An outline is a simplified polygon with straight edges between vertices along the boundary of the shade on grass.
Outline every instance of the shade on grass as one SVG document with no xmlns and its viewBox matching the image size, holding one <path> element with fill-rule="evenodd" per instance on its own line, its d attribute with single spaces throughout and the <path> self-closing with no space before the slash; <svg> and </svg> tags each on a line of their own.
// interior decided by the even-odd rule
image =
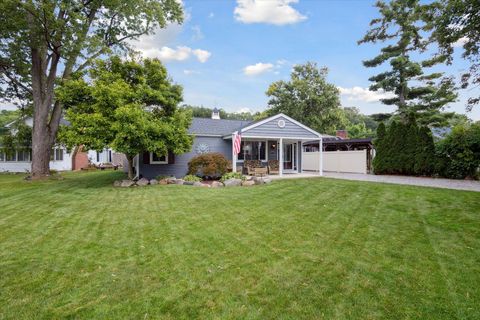
<svg viewBox="0 0 480 320">
<path fill-rule="evenodd" d="M 24 182 L 19 176 L 0 175 L 0 319 L 102 318 L 115 319 L 199 318 L 278 319 L 320 318 L 331 319 L 480 319 L 480 193 L 324 179 L 310 179 L 275 181 L 270 185 L 245 188 L 209 189 L 173 185 L 126 189 L 113 188 L 110 182 L 119 178 L 120 172 L 66 173 L 64 181 Z"/>
</svg>

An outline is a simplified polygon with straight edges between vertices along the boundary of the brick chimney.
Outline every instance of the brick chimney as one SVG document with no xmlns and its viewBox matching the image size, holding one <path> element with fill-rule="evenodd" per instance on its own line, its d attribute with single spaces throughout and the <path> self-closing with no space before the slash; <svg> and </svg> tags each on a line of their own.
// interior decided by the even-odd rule
<svg viewBox="0 0 480 320">
<path fill-rule="evenodd" d="M 348 131 L 346 130 L 337 130 L 336 132 L 336 136 L 339 138 L 344 139 L 348 139 Z"/>
</svg>

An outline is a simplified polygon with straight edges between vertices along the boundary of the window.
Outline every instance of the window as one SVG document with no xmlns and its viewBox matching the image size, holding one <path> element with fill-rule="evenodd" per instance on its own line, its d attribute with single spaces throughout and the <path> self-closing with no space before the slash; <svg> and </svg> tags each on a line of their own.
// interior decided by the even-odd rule
<svg viewBox="0 0 480 320">
<path fill-rule="evenodd" d="M 319 150 L 320 149 L 316 146 L 312 145 L 308 145 L 304 146 L 304 152 L 318 152 Z"/>
<path fill-rule="evenodd" d="M 16 152 L 8 153 L 7 151 L 6 156 L 6 161 L 14 162 L 17 161 Z"/>
<path fill-rule="evenodd" d="M 242 141 L 241 144 L 241 149 L 239 154 L 238 155 L 238 160 L 261 160 L 266 161 L 266 141 Z"/>
<path fill-rule="evenodd" d="M 17 153 L 17 161 L 20 162 L 30 162 L 31 158 L 31 151 L 28 149 L 24 149 L 22 150 L 18 150 Z"/>
<path fill-rule="evenodd" d="M 150 155 L 150 163 L 153 164 L 168 164 L 168 159 L 167 155 L 161 155 L 155 154 L 151 152 Z"/>
<path fill-rule="evenodd" d="M 5 156 L 4 152 L 0 151 L 0 162 L 6 161 L 5 160 Z"/>
<path fill-rule="evenodd" d="M 100 154 L 97 150 L 96 153 L 96 162 L 100 162 Z"/>
<path fill-rule="evenodd" d="M 61 148 L 53 148 L 50 155 L 50 160 L 53 161 L 63 161 L 63 149 Z"/>
<path fill-rule="evenodd" d="M 110 150 L 108 150 L 108 162 L 111 163 L 112 163 L 112 151 Z"/>
</svg>

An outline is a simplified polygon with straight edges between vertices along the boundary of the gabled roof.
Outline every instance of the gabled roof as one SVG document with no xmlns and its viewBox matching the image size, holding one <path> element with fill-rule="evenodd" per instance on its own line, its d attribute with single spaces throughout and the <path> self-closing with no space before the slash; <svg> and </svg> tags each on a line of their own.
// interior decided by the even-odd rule
<svg viewBox="0 0 480 320">
<path fill-rule="evenodd" d="M 234 132 L 251 123 L 253 121 L 237 120 L 218 119 L 204 118 L 193 118 L 189 131 L 190 134 L 199 135 L 203 135 L 222 136 L 230 134 Z"/>
<path fill-rule="evenodd" d="M 259 126 L 270 121 L 274 120 L 278 118 L 283 118 L 288 120 L 298 126 L 302 128 L 319 137 L 322 137 L 322 135 L 314 130 L 310 128 L 296 120 L 282 113 L 280 113 L 250 124 L 246 126 L 241 128 L 240 132 L 242 133 Z"/>
</svg>

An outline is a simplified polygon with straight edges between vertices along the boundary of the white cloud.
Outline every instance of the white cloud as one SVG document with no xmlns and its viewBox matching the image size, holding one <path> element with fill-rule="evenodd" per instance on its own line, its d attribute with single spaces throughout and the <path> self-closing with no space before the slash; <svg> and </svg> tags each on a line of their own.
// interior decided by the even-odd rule
<svg viewBox="0 0 480 320">
<path fill-rule="evenodd" d="M 212 12 L 210 12 L 208 16 L 208 18 L 214 18 L 215 14 Z"/>
<path fill-rule="evenodd" d="M 462 47 L 468 40 L 468 38 L 467 37 L 463 37 L 459 39 L 454 43 L 453 42 L 453 47 Z"/>
<path fill-rule="evenodd" d="M 270 63 L 255 63 L 257 64 L 246 66 L 243 70 L 245 75 L 249 76 L 253 76 L 257 75 L 270 71 L 274 68 L 274 65 Z"/>
<path fill-rule="evenodd" d="M 177 46 L 175 49 L 165 46 L 159 49 L 155 48 L 140 50 L 144 57 L 149 58 L 157 58 L 164 62 L 173 61 L 184 61 L 190 58 L 192 55 L 196 57 L 199 62 L 203 63 L 207 61 L 211 55 L 211 53 L 205 50 L 199 49 L 193 49 L 189 47 L 185 46 Z"/>
<path fill-rule="evenodd" d="M 210 52 L 205 50 L 200 49 L 196 49 L 192 51 L 193 53 L 201 63 L 204 63 L 210 58 L 211 54 Z"/>
<path fill-rule="evenodd" d="M 242 107 L 244 108 L 240 108 L 237 112 L 238 113 L 252 113 L 252 110 L 251 109 L 247 107 Z"/>
<path fill-rule="evenodd" d="M 371 91 L 367 88 L 363 88 L 358 86 L 351 87 L 353 88 L 348 88 L 338 87 L 340 91 L 341 95 L 346 96 L 349 101 L 377 102 L 381 99 L 393 98 L 396 94 L 390 92 L 386 92 L 380 89 L 379 91 Z"/>
<path fill-rule="evenodd" d="M 299 0 L 237 0 L 237 5 L 234 10 L 235 19 L 241 22 L 249 24 L 252 23 L 264 23 L 278 25 L 292 24 L 300 22 L 308 18 L 293 8 L 290 4 L 297 3 Z"/>
<path fill-rule="evenodd" d="M 183 70 L 183 73 L 186 75 L 198 74 L 201 72 L 194 70 L 188 69 L 184 69 L 186 70 Z"/>
<path fill-rule="evenodd" d="M 192 40 L 196 41 L 200 40 L 204 38 L 204 35 L 201 30 L 200 26 L 196 25 L 192 27 L 191 28 L 191 29 L 193 33 Z"/>
</svg>

